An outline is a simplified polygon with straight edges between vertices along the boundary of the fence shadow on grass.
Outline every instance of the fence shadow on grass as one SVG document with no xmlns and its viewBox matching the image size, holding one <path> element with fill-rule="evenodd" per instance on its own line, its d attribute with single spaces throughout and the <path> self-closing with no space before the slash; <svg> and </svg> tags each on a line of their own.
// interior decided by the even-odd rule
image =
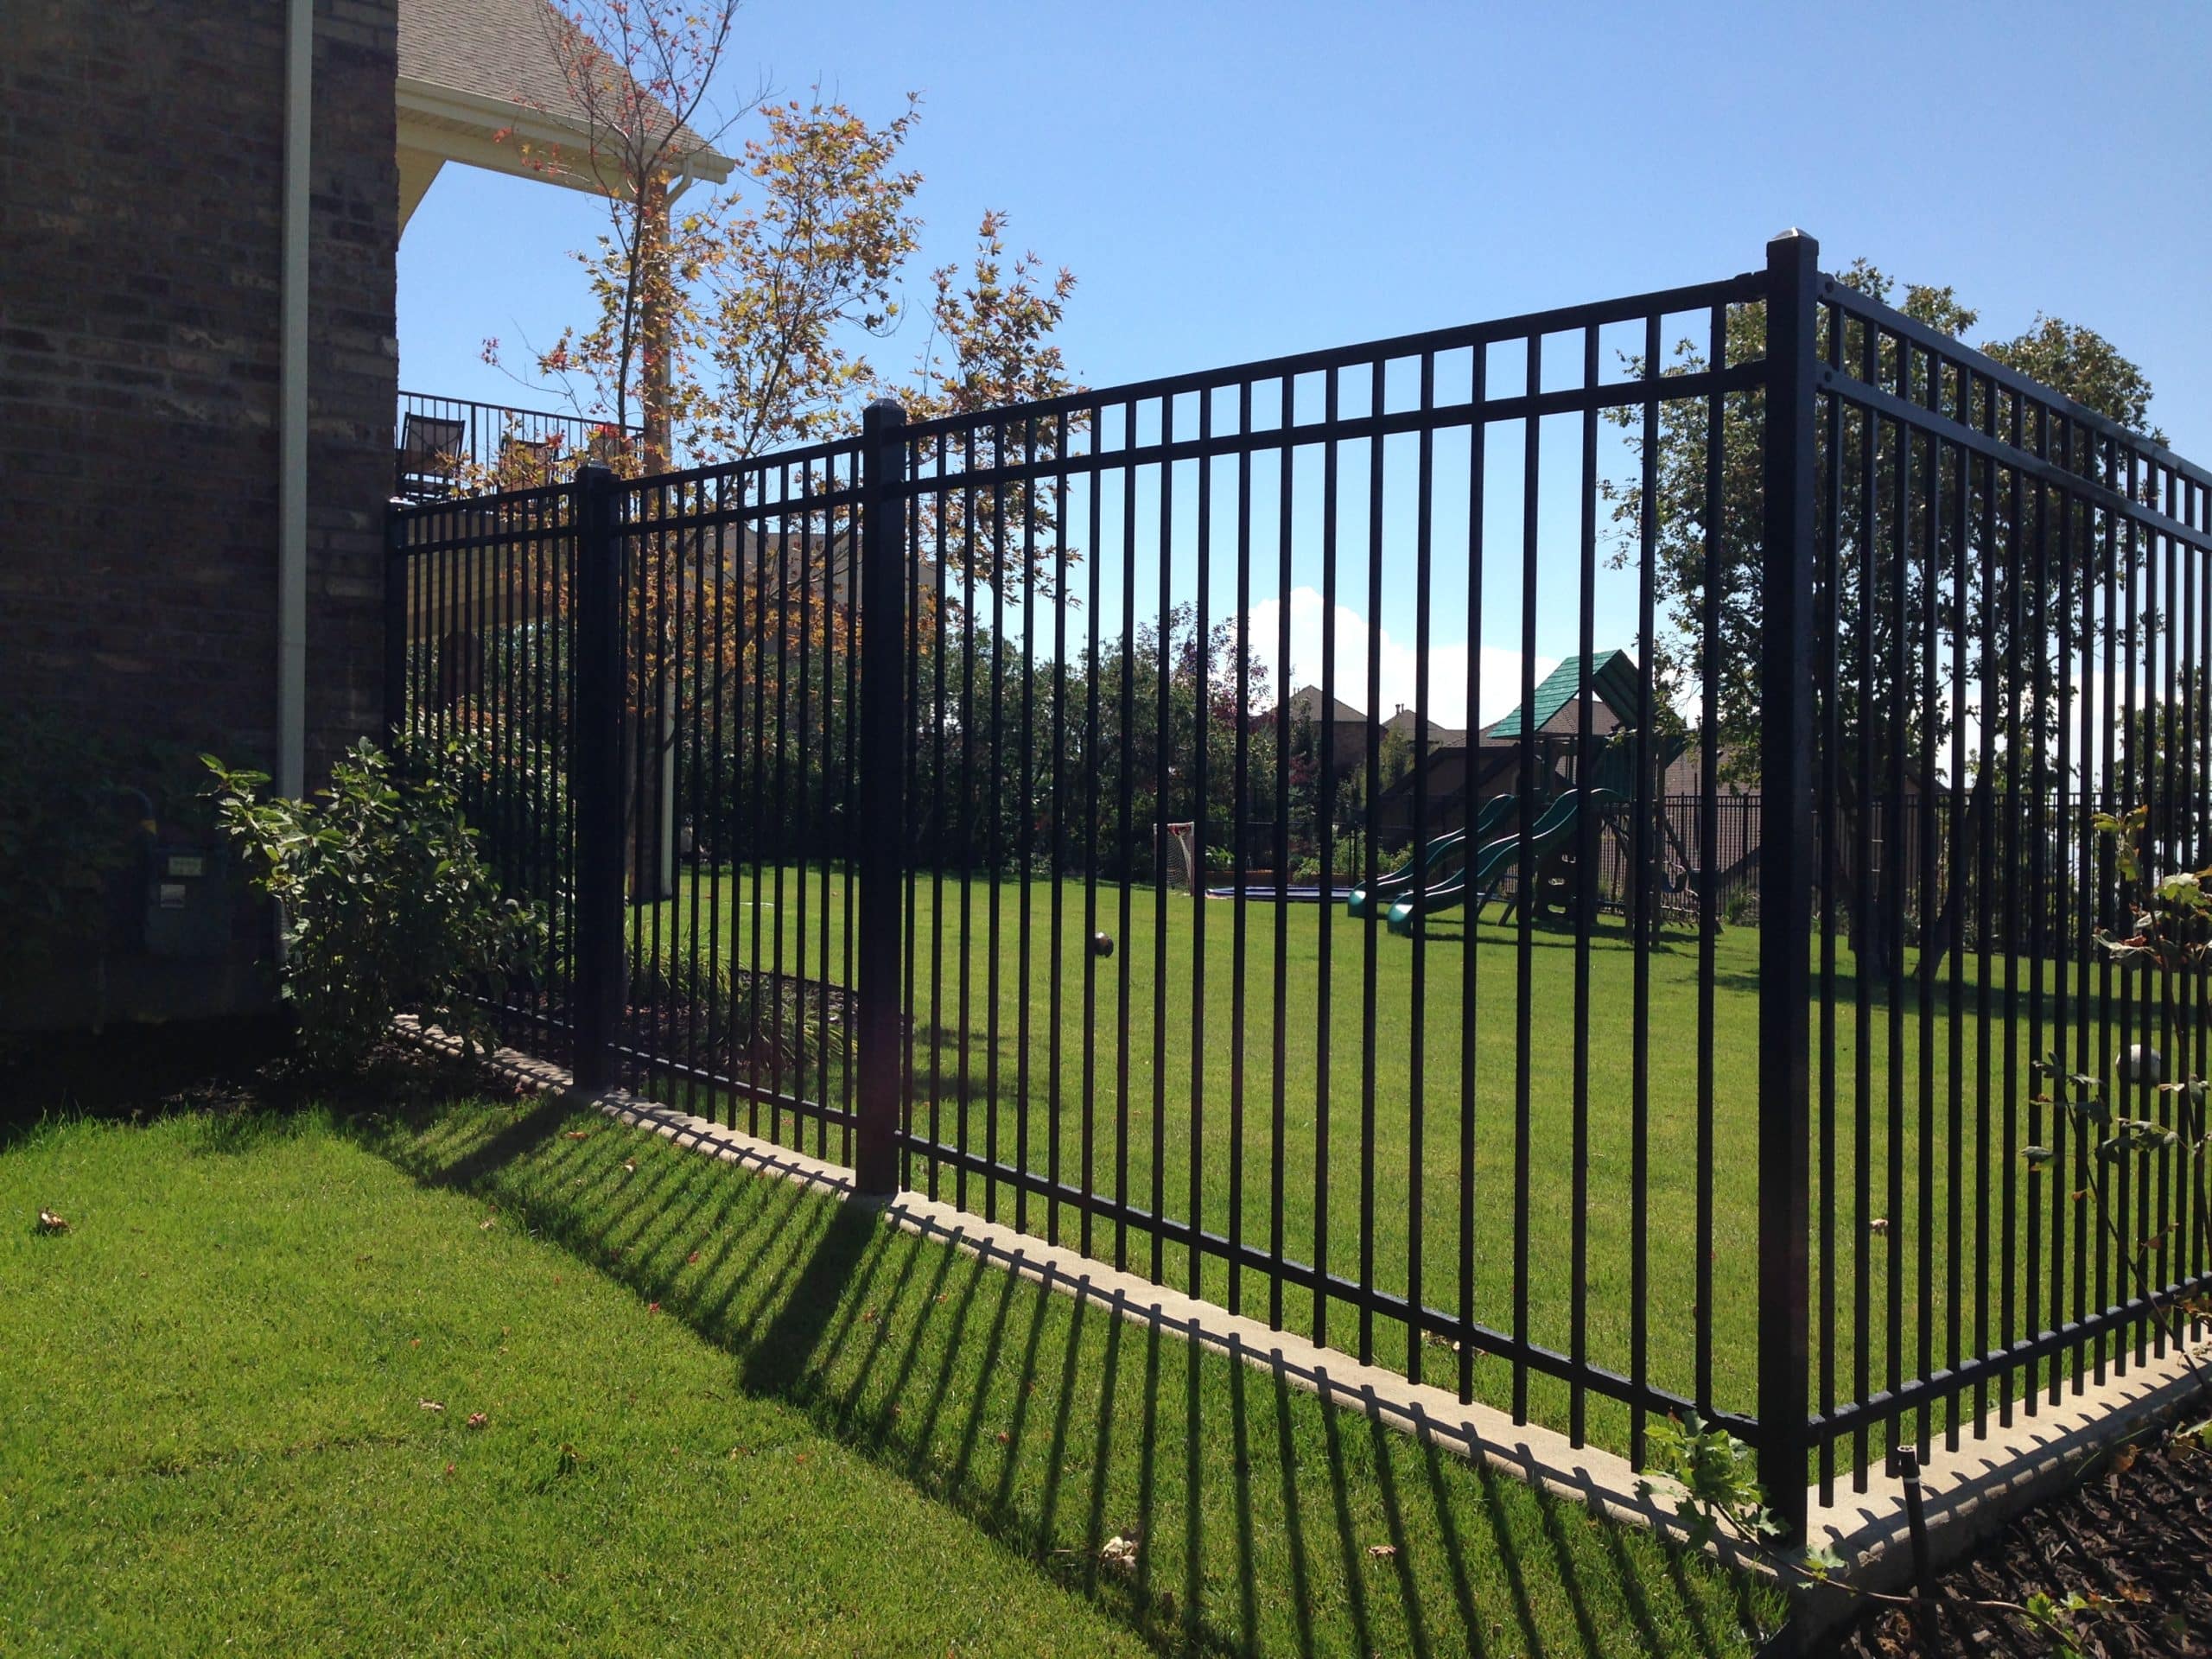
<svg viewBox="0 0 2212 1659">
<path fill-rule="evenodd" d="M 1112 1610 L 1160 1651 L 1588 1655 L 1743 1652 L 1745 1618 L 1774 1613 L 1713 1568 L 1351 1409 L 1328 1406 L 1290 1380 L 1122 1317 L 1100 1301 L 1053 1294 L 941 1242 L 903 1234 L 873 1212 L 687 1154 L 589 1115 L 518 1102 L 360 1123 L 361 1138 L 426 1185 L 463 1187 L 686 1324 L 730 1356 L 735 1389 L 788 1402 L 856 1452 L 893 1469 L 1067 1588 Z"/>
</svg>

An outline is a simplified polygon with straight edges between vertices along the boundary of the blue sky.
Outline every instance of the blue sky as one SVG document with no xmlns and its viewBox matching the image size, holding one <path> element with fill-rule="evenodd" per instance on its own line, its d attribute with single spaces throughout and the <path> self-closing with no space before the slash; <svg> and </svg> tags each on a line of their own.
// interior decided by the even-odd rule
<svg viewBox="0 0 2212 1659">
<path fill-rule="evenodd" d="M 864 114 L 889 116 L 910 89 L 925 99 L 909 158 L 925 175 L 925 248 L 909 280 L 917 297 L 929 265 L 963 257 L 986 206 L 1014 214 L 1013 239 L 1081 279 L 1061 335 L 1072 370 L 1092 386 L 1706 279 L 1757 265 L 1768 236 L 1793 224 L 1816 234 L 1830 269 L 1863 253 L 1901 278 L 1954 283 L 1991 335 L 2018 333 L 2042 309 L 2099 328 L 2146 370 L 2157 390 L 2153 415 L 2183 454 L 2212 457 L 2212 331 L 2200 320 L 2212 234 L 2202 210 L 2212 147 L 2202 73 L 2212 52 L 2212 6 L 2190 3 L 1824 6 L 1125 4 L 1110 8 L 977 3 L 953 6 L 752 0 L 741 15 L 730 83 L 802 94 L 816 82 Z M 408 388 L 521 403 L 533 400 L 477 358 L 483 338 L 549 340 L 582 305 L 568 252 L 594 234 L 602 211 L 585 196 L 448 167 L 409 227 L 400 254 L 401 380 Z M 1547 604 L 1539 652 L 1572 648 L 1572 610 Z M 883 366 L 905 366 L 919 340 L 878 346 Z"/>
</svg>

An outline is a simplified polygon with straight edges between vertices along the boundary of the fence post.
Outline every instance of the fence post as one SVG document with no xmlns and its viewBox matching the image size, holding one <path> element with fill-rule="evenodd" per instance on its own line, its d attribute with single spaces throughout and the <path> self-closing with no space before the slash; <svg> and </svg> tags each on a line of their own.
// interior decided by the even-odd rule
<svg viewBox="0 0 2212 1659">
<path fill-rule="evenodd" d="M 857 1109 L 855 1160 L 856 1191 L 887 1198 L 898 1190 L 903 1035 L 900 1001 L 905 813 L 904 809 L 906 456 L 904 410 L 892 400 L 877 400 L 864 411 L 859 594 L 861 626 L 859 762 Z"/>
<path fill-rule="evenodd" d="M 385 522 L 384 589 L 383 709 L 386 747 L 395 747 L 404 734 L 406 717 L 406 679 L 410 568 L 406 550 L 405 524 L 397 510 L 388 510 Z"/>
<path fill-rule="evenodd" d="M 575 841 L 575 970 L 573 1071 L 578 1088 L 594 1092 L 612 1085 L 617 1075 L 614 1048 L 626 996 L 624 936 L 624 829 L 621 728 L 626 699 L 621 551 L 616 531 L 616 480 L 606 464 L 589 461 L 578 468 L 572 488 L 575 564 L 571 623 L 575 703 L 569 783 Z"/>
<path fill-rule="evenodd" d="M 1808 1255 L 1810 1135 L 1808 1077 L 1812 850 L 1812 635 L 1818 243 L 1795 229 L 1769 242 L 1767 253 L 1760 724 L 1763 825 L 1760 881 L 1758 1406 L 1759 1471 L 1771 1512 L 1792 1541 L 1802 1541 L 1807 1518 L 1807 1452 L 1809 1445 Z"/>
</svg>

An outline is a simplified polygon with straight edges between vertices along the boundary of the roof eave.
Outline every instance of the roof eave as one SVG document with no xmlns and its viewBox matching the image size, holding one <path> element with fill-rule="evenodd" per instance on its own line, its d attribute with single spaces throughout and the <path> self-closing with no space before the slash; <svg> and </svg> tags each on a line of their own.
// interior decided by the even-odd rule
<svg viewBox="0 0 2212 1659">
<path fill-rule="evenodd" d="M 511 134 L 526 145 L 537 144 L 559 150 L 589 144 L 591 134 L 585 124 L 525 104 L 494 99 L 404 74 L 397 79 L 396 101 L 398 111 L 472 130 L 481 143 L 498 143 L 498 134 Z M 548 165 L 541 169 L 525 163 L 518 149 L 507 152 L 510 160 L 486 159 L 482 153 L 456 155 L 448 157 L 599 194 L 614 194 L 601 179 L 576 168 Z M 706 146 L 685 154 L 676 169 L 677 192 L 695 181 L 725 183 L 734 168 L 734 161 Z"/>
</svg>

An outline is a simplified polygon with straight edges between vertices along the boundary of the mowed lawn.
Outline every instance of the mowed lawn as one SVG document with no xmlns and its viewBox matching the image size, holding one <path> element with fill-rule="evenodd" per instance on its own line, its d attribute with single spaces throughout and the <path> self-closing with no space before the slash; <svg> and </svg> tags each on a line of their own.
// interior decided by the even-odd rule
<svg viewBox="0 0 2212 1659">
<path fill-rule="evenodd" d="M 548 1101 L 430 1099 L 372 1118 L 200 1109 L 136 1123 L 57 1121 L 0 1143 L 0 1651 L 909 1654 L 1183 1651 L 1739 1654 L 1780 1608 L 1713 1567 L 1307 1395 L 1221 1354 L 1192 1350 L 784 1182 L 748 1174 Z M 64 1234 L 34 1226 L 41 1207 L 67 1217 Z"/>
<path fill-rule="evenodd" d="M 1637 1246 L 1644 1251 L 1643 1312 L 1651 1382 L 1694 1399 L 1704 1364 L 1716 1404 L 1750 1412 L 1756 1376 L 1758 930 L 1729 926 L 1715 940 L 1710 1070 L 1700 1064 L 1700 947 L 1693 928 L 1676 923 L 1650 954 L 1640 1045 L 1635 955 L 1617 920 L 1599 923 L 1584 955 L 1571 929 L 1535 929 L 1523 969 L 1518 929 L 1489 912 L 1469 949 L 1463 915 L 1440 916 L 1419 943 L 1316 905 L 1244 904 L 1241 965 L 1236 902 L 1074 881 L 923 876 L 912 889 L 914 1124 L 931 1138 L 1166 1216 L 1266 1249 L 1290 1257 L 1456 1313 L 1468 1255 L 1474 1319 L 1564 1353 L 1576 1348 L 1574 1285 L 1584 1286 L 1582 1351 L 1618 1374 L 1632 1370 Z M 1837 1399 L 1918 1375 L 1923 1332 L 1936 1366 L 1976 1349 L 1976 1230 L 1986 1224 L 1995 1260 L 2012 1205 L 2018 1305 L 2012 1335 L 2028 1331 L 2026 1228 L 2079 1225 L 2065 1179 L 2039 1183 L 2019 1149 L 2054 1136 L 2029 1075 L 2027 1020 L 2007 1026 L 2006 962 L 1993 963 L 1987 1054 L 1974 1026 L 1980 968 L 1967 962 L 1955 1098 L 1948 969 L 1923 1021 L 1915 989 L 1870 982 L 1862 1042 L 1848 948 L 1840 942 L 1833 1048 L 1814 1013 L 1815 1065 L 1832 1053 L 1836 1100 L 1833 1205 L 1815 1180 L 1814 1214 L 1832 1226 L 1837 1272 L 1823 1281 L 1815 1238 L 1814 1333 L 1831 1332 Z M 721 962 L 821 978 L 825 931 L 833 981 L 847 981 L 845 876 L 797 868 L 686 878 L 674 901 L 634 913 L 645 949 L 713 950 Z M 1284 1324 L 1452 1385 L 1462 1357 L 1343 1301 L 1289 1287 L 1278 1309 Z M 1265 1277 L 1093 1217 L 1088 1249 L 1264 1316 L 1276 1312 Z M 1087 1237 L 1079 1210 L 917 1160 L 911 1181 L 1066 1243 Z M 841 1141 L 749 1103 L 735 1106 L 741 1124 L 839 1155 Z M 1538 1420 L 1568 1427 L 1573 1405 L 1564 1385 L 1532 1374 L 1527 1408 Z M 1625 1449 L 1628 1414 L 1592 1393 L 1585 1402 L 1590 1438 Z M 1510 1406 L 1516 1382 L 1504 1360 L 1470 1359 L 1475 1395 Z M 2002 1273 L 1985 1286 L 1988 1344 L 2002 1341 Z M 1711 1248 L 1700 1283 L 1700 1174 Z M 728 1117 L 731 1103 L 692 1091 L 690 1106 Z M 1579 1117 L 1587 1204 L 1574 1205 Z M 1961 1199 L 1957 1252 L 1948 1230 L 1953 1183 Z M 1864 1290 L 1868 1340 L 1855 1341 L 1853 1309 Z M 1640 1135 L 1635 1078 L 1640 1046 L 1646 1081 Z M 1634 1203 L 1637 1147 L 1645 1159 L 1643 1211 Z M 1093 930 L 1113 937 L 1111 957 L 1092 954 Z"/>
</svg>

